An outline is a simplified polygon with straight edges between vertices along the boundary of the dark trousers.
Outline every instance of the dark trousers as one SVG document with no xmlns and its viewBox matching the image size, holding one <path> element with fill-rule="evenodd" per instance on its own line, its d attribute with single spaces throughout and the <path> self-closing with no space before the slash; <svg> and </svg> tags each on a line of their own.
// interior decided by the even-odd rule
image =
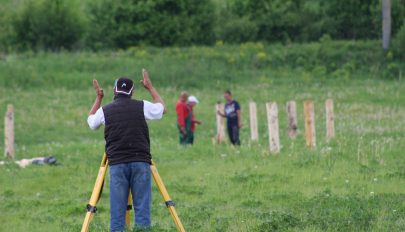
<svg viewBox="0 0 405 232">
<path fill-rule="evenodd" d="M 179 125 L 178 124 L 179 136 L 179 141 L 181 145 L 193 144 L 194 138 L 194 132 L 190 130 L 192 129 L 187 128 L 186 130 L 186 134 L 184 134 L 182 133 Z"/>
<path fill-rule="evenodd" d="M 239 133 L 239 129 L 237 125 L 228 125 L 227 129 L 228 131 L 228 135 L 230 140 L 233 145 L 240 145 Z"/>
<path fill-rule="evenodd" d="M 185 120 L 185 130 L 186 134 L 184 134 L 181 132 L 181 128 L 179 124 L 178 126 L 179 134 L 179 138 L 180 144 L 185 145 L 189 144 L 193 144 L 194 138 L 194 133 L 191 129 L 192 119 L 192 115 L 190 112 L 188 116 Z"/>
</svg>

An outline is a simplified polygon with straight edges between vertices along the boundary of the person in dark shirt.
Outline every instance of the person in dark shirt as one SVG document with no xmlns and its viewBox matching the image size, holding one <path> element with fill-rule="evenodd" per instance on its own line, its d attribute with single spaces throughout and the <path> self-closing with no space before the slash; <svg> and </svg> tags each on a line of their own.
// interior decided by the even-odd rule
<svg viewBox="0 0 405 232">
<path fill-rule="evenodd" d="M 224 97 L 226 101 L 225 107 L 224 110 L 225 114 L 224 114 L 219 111 L 217 112 L 220 116 L 228 118 L 227 119 L 227 129 L 229 137 L 230 140 L 233 145 L 240 145 L 239 133 L 239 129 L 242 127 L 241 120 L 241 114 L 240 107 L 239 103 L 235 100 L 233 99 L 231 91 L 227 90 L 224 93 Z"/>
</svg>

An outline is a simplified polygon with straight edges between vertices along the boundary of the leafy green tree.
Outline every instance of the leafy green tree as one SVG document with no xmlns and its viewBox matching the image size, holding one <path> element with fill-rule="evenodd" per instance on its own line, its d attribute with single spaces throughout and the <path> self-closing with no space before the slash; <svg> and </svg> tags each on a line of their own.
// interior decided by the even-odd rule
<svg viewBox="0 0 405 232">
<path fill-rule="evenodd" d="M 393 40 L 393 44 L 392 48 L 397 57 L 405 61 L 405 19 L 403 23 L 403 24 L 399 31 L 397 33 Z"/>
<path fill-rule="evenodd" d="M 87 39 L 88 43 L 95 48 L 112 47 L 125 48 L 141 44 L 146 44 L 159 46 L 202 44 L 210 44 L 214 42 L 215 38 L 213 32 L 214 20 L 213 6 L 210 0 L 158 0 L 154 1 L 144 0 L 122 0 L 112 1 L 104 0 L 97 3 L 92 3 L 89 8 L 90 25 L 91 25 Z"/>
<path fill-rule="evenodd" d="M 63 48 L 70 49 L 81 39 L 84 28 L 83 23 L 79 15 L 67 1 L 59 0 L 45 0 L 43 1 L 29 1 L 25 4 L 20 12 L 15 15 L 13 22 L 13 26 L 15 33 L 15 41 L 18 45 L 17 46 L 21 48 L 58 50 Z"/>
</svg>

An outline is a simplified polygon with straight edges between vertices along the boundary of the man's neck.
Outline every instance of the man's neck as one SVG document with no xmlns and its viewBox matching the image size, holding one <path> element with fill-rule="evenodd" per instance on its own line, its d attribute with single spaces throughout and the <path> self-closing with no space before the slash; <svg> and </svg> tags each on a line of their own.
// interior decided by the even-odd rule
<svg viewBox="0 0 405 232">
<path fill-rule="evenodd" d="M 119 94 L 117 94 L 114 96 L 114 100 L 119 99 L 123 99 L 127 98 L 127 99 L 131 98 L 131 95 Z"/>
</svg>

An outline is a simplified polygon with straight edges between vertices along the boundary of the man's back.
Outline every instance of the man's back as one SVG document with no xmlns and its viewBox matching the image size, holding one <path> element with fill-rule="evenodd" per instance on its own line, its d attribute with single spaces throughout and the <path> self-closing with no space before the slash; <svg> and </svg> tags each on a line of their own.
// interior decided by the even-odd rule
<svg viewBox="0 0 405 232">
<path fill-rule="evenodd" d="M 124 95 L 118 95 L 113 102 L 103 107 L 102 106 L 105 118 L 105 130 L 106 150 L 109 162 L 111 165 L 120 163 L 137 162 L 144 162 L 151 163 L 150 146 L 148 127 L 144 115 L 144 101 L 133 100 Z"/>
</svg>

